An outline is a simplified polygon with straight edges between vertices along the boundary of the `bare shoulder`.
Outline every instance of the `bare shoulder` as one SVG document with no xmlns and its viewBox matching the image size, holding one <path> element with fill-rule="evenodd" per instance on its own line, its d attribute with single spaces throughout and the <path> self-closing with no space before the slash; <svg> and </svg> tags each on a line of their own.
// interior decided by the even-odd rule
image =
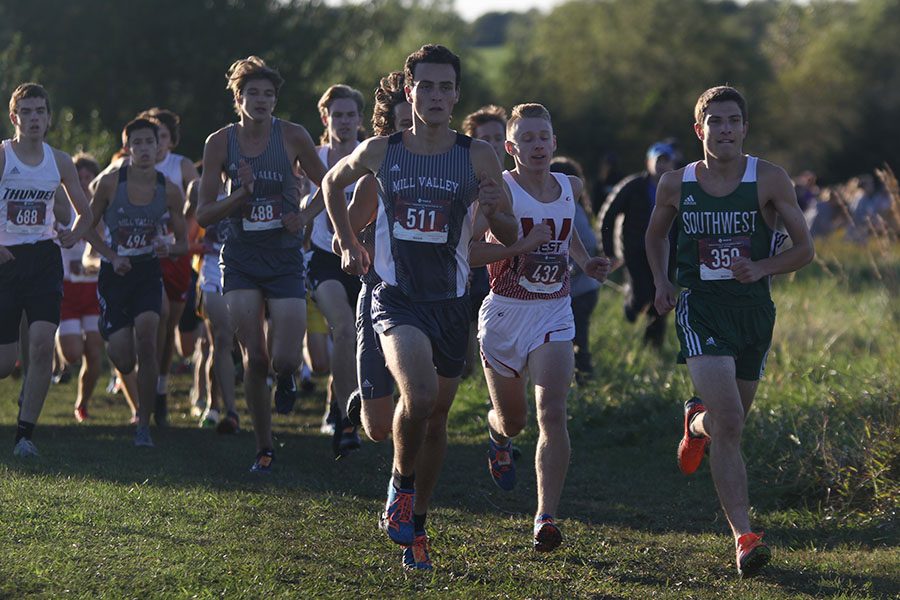
<svg viewBox="0 0 900 600">
<path fill-rule="evenodd" d="M 74 169 L 74 162 L 72 158 L 69 154 L 62 150 L 52 147 L 51 148 L 56 162 L 59 167 L 64 167 L 68 168 L 70 166 Z"/>
<path fill-rule="evenodd" d="M 764 159 L 758 159 L 757 166 L 757 179 L 759 183 L 777 184 L 791 181 L 790 177 L 785 170 L 780 166 Z"/>
<path fill-rule="evenodd" d="M 566 175 L 572 188 L 573 195 L 576 199 L 580 196 L 582 192 L 584 187 L 584 183 L 582 179 L 576 176 L 572 175 Z"/>
<path fill-rule="evenodd" d="M 96 191 L 112 192 L 115 188 L 117 184 L 121 167 L 120 165 L 104 172 L 95 180 L 96 184 Z"/>
<path fill-rule="evenodd" d="M 657 187 L 657 203 L 668 204 L 676 207 L 681 190 L 681 186 L 685 168 L 682 168 L 664 173 L 661 177 Z"/>
<path fill-rule="evenodd" d="M 227 125 L 210 134 L 207 138 L 205 142 L 207 146 L 224 145 L 226 141 L 227 137 L 227 132 L 232 125 Z"/>
<path fill-rule="evenodd" d="M 289 121 L 281 121 L 282 131 L 286 139 L 293 143 L 299 143 L 308 142 L 315 146 L 311 136 L 306 128 L 300 124 Z"/>
<path fill-rule="evenodd" d="M 483 140 L 472 138 L 470 150 L 473 160 L 484 160 L 488 158 L 488 155 L 492 156 L 496 159 L 496 154 L 490 144 Z"/>
</svg>

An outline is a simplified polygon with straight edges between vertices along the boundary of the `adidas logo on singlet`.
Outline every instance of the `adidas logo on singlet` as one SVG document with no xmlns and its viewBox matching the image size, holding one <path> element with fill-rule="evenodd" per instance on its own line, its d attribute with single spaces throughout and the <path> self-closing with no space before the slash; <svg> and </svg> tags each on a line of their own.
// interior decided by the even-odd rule
<svg viewBox="0 0 900 600">
<path fill-rule="evenodd" d="M 692 206 L 696 205 L 696 201 L 694 200 L 692 195 L 690 195 L 684 200 L 683 204 L 687 206 Z"/>
<path fill-rule="evenodd" d="M 390 170 L 392 173 L 395 172 L 400 172 L 400 167 L 398 164 L 394 164 L 391 168 Z"/>
<path fill-rule="evenodd" d="M 230 172 L 231 171 L 233 171 L 237 170 L 237 166 L 236 165 L 232 163 L 229 167 Z"/>
<path fill-rule="evenodd" d="M 20 171 L 15 166 L 11 168 L 10 174 L 13 175 L 19 175 L 20 173 Z"/>
<path fill-rule="evenodd" d="M 709 337 L 706 341 L 706 345 L 709 346 L 716 346 L 716 343 L 713 337 Z"/>
</svg>

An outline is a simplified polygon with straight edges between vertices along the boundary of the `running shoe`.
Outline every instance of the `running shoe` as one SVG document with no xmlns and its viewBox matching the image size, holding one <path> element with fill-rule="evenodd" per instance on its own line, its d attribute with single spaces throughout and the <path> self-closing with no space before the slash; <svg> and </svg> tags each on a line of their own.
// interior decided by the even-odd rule
<svg viewBox="0 0 900 600">
<path fill-rule="evenodd" d="M 74 413 L 75 420 L 79 423 L 86 421 L 89 417 L 87 407 L 83 405 L 75 406 Z"/>
<path fill-rule="evenodd" d="M 757 534 L 751 532 L 740 536 L 737 541 L 736 555 L 737 569 L 741 578 L 748 578 L 758 574 L 761 570 L 771 559 L 771 549 L 762 541 L 763 533 Z"/>
<path fill-rule="evenodd" d="M 316 385 L 312 378 L 307 376 L 301 378 L 300 390 L 306 394 L 310 394 L 314 392 L 316 388 Z"/>
<path fill-rule="evenodd" d="M 291 413 L 294 407 L 297 397 L 297 393 L 293 374 L 283 376 L 278 376 L 276 387 L 274 394 L 275 412 L 279 414 L 286 415 Z"/>
<path fill-rule="evenodd" d="M 167 395 L 163 394 L 157 393 L 155 398 L 153 415 L 156 426 L 162 428 L 168 425 Z"/>
<path fill-rule="evenodd" d="M 677 461 L 679 469 L 686 475 L 694 473 L 701 464 L 709 439 L 705 436 L 695 436 L 690 433 L 690 425 L 694 417 L 706 411 L 705 407 L 699 397 L 693 397 L 684 404 L 684 433 L 677 450 Z"/>
<path fill-rule="evenodd" d="M 360 390 L 357 388 L 351 395 L 348 400 L 347 410 L 348 418 L 352 424 L 357 427 L 361 424 L 361 416 L 362 396 Z"/>
<path fill-rule="evenodd" d="M 54 373 L 51 378 L 51 383 L 57 385 L 63 385 L 68 383 L 71 381 L 72 375 L 68 368 L 66 368 Z"/>
<path fill-rule="evenodd" d="M 137 447 L 146 447 L 153 448 L 154 444 L 151 437 L 149 426 L 145 425 L 146 426 L 137 425 L 134 441 L 134 445 Z"/>
<path fill-rule="evenodd" d="M 215 409 L 207 409 L 204 413 L 198 425 L 202 428 L 213 428 L 217 427 L 221 417 L 219 411 Z"/>
<path fill-rule="evenodd" d="M 386 532 L 391 540 L 400 545 L 409 546 L 413 544 L 415 537 L 413 517 L 413 509 L 415 493 L 413 489 L 398 489 L 390 479 L 388 487 L 387 498 L 384 511 L 380 518 L 379 527 Z"/>
<path fill-rule="evenodd" d="M 274 460 L 274 454 L 272 450 L 263 450 L 257 453 L 256 458 L 250 469 L 251 473 L 270 474 L 272 469 L 272 464 Z"/>
<path fill-rule="evenodd" d="M 360 437 L 358 433 L 358 428 L 350 422 L 349 418 L 343 418 L 340 428 L 336 428 L 332 436 L 332 448 L 336 459 L 347 457 L 353 452 L 361 447 Z"/>
<path fill-rule="evenodd" d="M 505 445 L 498 445 L 489 435 L 488 465 L 490 474 L 496 485 L 505 491 L 511 491 L 515 486 L 516 481 L 515 472 L 515 467 L 512 454 L 512 444 L 510 439 Z"/>
<path fill-rule="evenodd" d="M 548 514 L 543 514 L 535 518 L 533 544 L 535 552 L 550 552 L 559 547 L 562 542 L 562 535 L 552 516 Z"/>
<path fill-rule="evenodd" d="M 106 393 L 111 395 L 119 393 L 122 391 L 121 387 L 121 383 L 117 375 L 113 372 L 106 387 Z"/>
<path fill-rule="evenodd" d="M 16 444 L 13 451 L 14 456 L 21 458 L 39 457 L 40 456 L 36 447 L 31 440 L 21 438 Z"/>
<path fill-rule="evenodd" d="M 339 411 L 336 402 L 332 401 L 329 406 L 327 411 L 323 417 L 323 421 L 319 431 L 326 435 L 334 435 L 339 419 Z"/>
<path fill-rule="evenodd" d="M 235 434 L 240 431 L 239 424 L 239 415 L 232 411 L 228 411 L 225 417 L 220 420 L 217 425 L 216 428 L 217 433 L 226 435 Z"/>
<path fill-rule="evenodd" d="M 430 544 L 426 533 L 420 532 L 415 535 L 412 545 L 405 546 L 403 550 L 403 567 L 409 570 L 433 570 L 433 565 L 430 558 Z"/>
</svg>

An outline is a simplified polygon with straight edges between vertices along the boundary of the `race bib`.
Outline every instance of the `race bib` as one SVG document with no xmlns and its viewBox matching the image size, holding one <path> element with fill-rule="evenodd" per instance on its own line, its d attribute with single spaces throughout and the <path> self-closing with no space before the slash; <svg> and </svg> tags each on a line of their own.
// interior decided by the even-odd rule
<svg viewBox="0 0 900 600">
<path fill-rule="evenodd" d="M 282 221 L 283 209 L 283 199 L 281 195 L 277 195 L 263 198 L 255 198 L 246 204 L 243 209 L 243 220 L 242 222 L 244 231 L 260 231 L 278 229 L 283 227 Z"/>
<path fill-rule="evenodd" d="M 79 276 L 83 274 L 84 269 L 82 263 L 81 259 L 74 259 L 69 261 L 69 271 L 70 275 L 75 276 Z"/>
<path fill-rule="evenodd" d="M 393 235 L 395 239 L 436 244 L 447 243 L 449 227 L 450 199 L 428 200 L 419 198 L 414 200 L 397 197 L 394 206 L 394 216 Z"/>
<path fill-rule="evenodd" d="M 156 229 L 155 225 L 120 225 L 116 232 L 117 254 L 121 256 L 134 256 L 148 254 L 154 251 L 153 245 Z"/>
<path fill-rule="evenodd" d="M 552 294 L 562 289 L 564 277 L 568 269 L 567 254 L 551 254 L 531 253 L 520 256 L 519 285 L 529 292 L 541 294 Z"/>
<path fill-rule="evenodd" d="M 751 245 L 750 238 L 746 236 L 725 238 L 702 238 L 698 240 L 698 254 L 701 280 L 729 280 L 734 278 L 731 268 L 735 259 L 740 256 L 750 260 L 750 251 Z"/>
<path fill-rule="evenodd" d="M 45 229 L 47 204 L 43 202 L 13 200 L 7 201 L 7 218 L 6 231 L 13 233 L 41 233 Z"/>
</svg>

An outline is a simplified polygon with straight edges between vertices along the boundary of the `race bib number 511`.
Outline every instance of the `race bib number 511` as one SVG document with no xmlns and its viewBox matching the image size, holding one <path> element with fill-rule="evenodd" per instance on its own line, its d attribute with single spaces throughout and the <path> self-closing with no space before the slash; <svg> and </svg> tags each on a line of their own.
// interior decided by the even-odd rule
<svg viewBox="0 0 900 600">
<path fill-rule="evenodd" d="M 47 206 L 44 202 L 22 201 L 16 201 L 12 200 L 7 202 L 7 218 L 6 231 L 13 233 L 39 233 L 43 231 L 46 221 L 46 216 Z"/>
<path fill-rule="evenodd" d="M 400 198 L 395 199 L 394 210 L 394 216 L 393 235 L 395 239 L 418 242 L 438 244 L 446 243 L 448 239 L 450 204 L 450 199 L 428 200 L 419 198 L 415 200 Z"/>
<path fill-rule="evenodd" d="M 729 280 L 734 278 L 731 268 L 736 258 L 741 257 L 750 259 L 751 242 L 749 237 L 742 236 L 727 238 L 703 238 L 698 241 L 698 252 L 701 280 Z"/>
</svg>

